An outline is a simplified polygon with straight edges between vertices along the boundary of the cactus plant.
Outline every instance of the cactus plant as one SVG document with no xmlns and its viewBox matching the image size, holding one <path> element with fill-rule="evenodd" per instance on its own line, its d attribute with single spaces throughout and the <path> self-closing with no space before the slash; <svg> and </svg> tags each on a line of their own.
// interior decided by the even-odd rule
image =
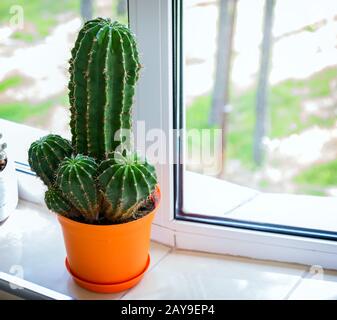
<svg viewBox="0 0 337 320">
<path fill-rule="evenodd" d="M 116 135 L 121 134 L 125 130 L 131 129 L 131 117 L 133 98 L 140 67 L 137 48 L 134 38 L 129 29 L 117 22 L 112 22 L 108 19 L 99 18 L 87 22 L 80 32 L 72 52 L 70 63 L 69 99 L 71 106 L 71 120 L 70 125 L 73 138 L 72 143 L 76 153 L 85 154 L 100 160 L 104 159 L 106 154 L 116 150 L 121 142 L 116 139 Z"/>
<path fill-rule="evenodd" d="M 72 204 L 85 218 L 89 222 L 93 222 L 98 220 L 98 218 L 100 207 L 100 197 L 96 185 L 97 165 L 94 159 L 87 156 L 77 155 L 75 157 L 67 158 L 60 164 L 56 180 L 56 184 L 65 196 Z"/>
<path fill-rule="evenodd" d="M 0 172 L 6 167 L 7 163 L 7 155 L 5 151 L 6 147 L 7 149 L 7 144 L 5 143 L 0 143 Z M 2 136 L 1 132 L 0 135 L 0 141 L 2 137 Z"/>
<path fill-rule="evenodd" d="M 73 215 L 77 216 L 75 209 L 72 206 L 64 197 L 64 196 L 60 190 L 55 187 L 51 187 L 46 191 L 45 196 L 45 202 L 47 206 L 50 210 L 58 213 L 64 215 L 72 215 L 72 213 L 76 213 Z"/>
<path fill-rule="evenodd" d="M 54 135 L 50 134 L 32 143 L 28 152 L 28 158 L 31 168 L 42 180 L 47 186 L 53 186 L 55 179 L 57 170 L 61 161 L 66 157 L 71 156 L 72 152 L 72 148 L 70 142 L 58 135 Z"/>
<path fill-rule="evenodd" d="M 111 22 L 110 19 L 96 18 L 85 23 L 78 36 L 71 54 L 70 65 L 69 98 L 71 115 L 70 126 L 72 136 L 71 143 L 58 135 L 48 135 L 33 143 L 29 150 L 29 162 L 31 167 L 48 187 L 45 197 L 45 202 L 50 210 L 73 219 L 81 219 L 88 223 L 122 223 L 139 217 L 156 204 L 151 200 L 157 184 L 157 180 L 154 167 L 139 158 L 132 150 L 132 145 L 123 140 L 123 130 L 132 130 L 132 108 L 135 86 L 139 76 L 140 64 L 135 37 L 127 27 L 117 22 Z M 121 145 L 123 152 L 119 152 Z"/>
<path fill-rule="evenodd" d="M 112 221 L 126 221 L 135 216 L 139 208 L 144 204 L 144 200 L 153 192 L 157 183 L 155 172 L 153 167 L 146 162 L 142 162 L 136 154 L 131 153 L 125 156 L 119 153 L 113 153 L 108 159 L 102 162 L 99 168 L 100 174 L 98 178 L 100 187 L 104 194 L 108 205 L 106 209 L 106 218 Z"/>
</svg>

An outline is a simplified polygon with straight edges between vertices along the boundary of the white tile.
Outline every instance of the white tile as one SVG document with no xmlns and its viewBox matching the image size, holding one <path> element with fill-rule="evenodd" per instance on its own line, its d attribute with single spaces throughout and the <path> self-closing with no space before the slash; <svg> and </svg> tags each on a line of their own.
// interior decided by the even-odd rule
<svg viewBox="0 0 337 320">
<path fill-rule="evenodd" d="M 169 247 L 156 242 L 151 242 L 150 253 L 151 260 L 150 269 L 152 268 L 161 261 L 161 260 L 173 249 Z"/>
<path fill-rule="evenodd" d="M 306 268 L 295 265 L 276 263 L 224 256 L 190 252 L 186 251 L 174 251 L 165 257 L 164 259 L 145 275 L 143 281 L 127 293 L 122 299 L 242 299 L 283 299 L 294 286 L 304 272 Z"/>
<path fill-rule="evenodd" d="M 307 277 L 303 278 L 299 284 L 291 294 L 289 297 L 290 300 L 337 300 L 337 271 L 331 271 L 319 270 L 318 274 L 313 274 L 309 273 Z"/>
</svg>

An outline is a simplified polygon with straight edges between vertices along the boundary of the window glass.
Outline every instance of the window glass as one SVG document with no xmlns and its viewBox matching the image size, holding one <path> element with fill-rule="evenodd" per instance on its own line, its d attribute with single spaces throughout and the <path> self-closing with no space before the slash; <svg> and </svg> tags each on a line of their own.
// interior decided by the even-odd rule
<svg viewBox="0 0 337 320">
<path fill-rule="evenodd" d="M 185 160 L 188 170 L 212 176 L 262 191 L 327 196 L 337 195 L 337 5 L 336 0 L 218 0 L 183 0 L 184 91 L 185 109 L 185 124 L 189 130 L 185 140 Z"/>
<path fill-rule="evenodd" d="M 177 27 L 176 84 L 176 97 L 184 97 L 176 102 L 177 126 L 186 129 L 182 139 L 183 148 L 178 152 L 183 164 L 176 167 L 176 196 L 177 218 L 249 229 L 337 240 L 337 74 L 337 4 L 335 0 L 185 0 L 176 2 Z"/>
</svg>

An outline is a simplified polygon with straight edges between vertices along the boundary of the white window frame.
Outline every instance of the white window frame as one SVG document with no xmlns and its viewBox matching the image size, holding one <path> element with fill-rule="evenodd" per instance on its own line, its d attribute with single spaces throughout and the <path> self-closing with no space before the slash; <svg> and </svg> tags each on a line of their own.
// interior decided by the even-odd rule
<svg viewBox="0 0 337 320">
<path fill-rule="evenodd" d="M 319 265 L 324 268 L 337 269 L 337 242 L 333 241 L 228 227 L 179 220 L 175 220 L 174 185 L 173 159 L 174 141 L 170 131 L 173 127 L 173 97 L 172 0 L 129 0 L 129 9 L 130 25 L 137 37 L 140 49 L 143 68 L 137 91 L 135 114 L 136 120 L 142 120 L 146 122 L 146 129 L 156 128 L 164 131 L 168 139 L 166 164 L 157 167 L 162 194 L 162 201 L 153 225 L 152 234 L 153 240 L 181 249 L 186 249 L 216 253 L 236 255 L 260 259 L 298 263 L 309 265 Z M 0 127 L 9 140 L 9 146 L 15 159 L 20 162 L 27 162 L 27 152 L 30 142 L 47 133 L 43 131 L 22 125 L 11 123 L 0 119 Z M 32 202 L 43 203 L 44 188 L 41 182 L 33 176 L 18 172 L 19 179 L 19 193 L 21 198 Z M 29 170 L 22 167 L 17 163 L 17 170 Z"/>
<path fill-rule="evenodd" d="M 135 119 L 146 121 L 146 129 L 157 128 L 163 130 L 168 138 L 166 149 L 170 151 L 167 157 L 167 164 L 158 166 L 158 175 L 163 196 L 160 208 L 154 222 L 152 235 L 153 239 L 177 248 L 243 256 L 254 258 L 322 266 L 324 268 L 337 269 L 337 242 L 333 241 L 289 235 L 219 226 L 194 222 L 176 220 L 174 210 L 174 174 L 172 165 L 174 144 L 170 131 L 173 127 L 173 67 L 172 32 L 173 28 L 172 15 L 172 0 L 129 0 L 129 10 L 130 26 L 136 35 L 140 49 L 142 62 L 144 66 L 137 91 Z"/>
</svg>

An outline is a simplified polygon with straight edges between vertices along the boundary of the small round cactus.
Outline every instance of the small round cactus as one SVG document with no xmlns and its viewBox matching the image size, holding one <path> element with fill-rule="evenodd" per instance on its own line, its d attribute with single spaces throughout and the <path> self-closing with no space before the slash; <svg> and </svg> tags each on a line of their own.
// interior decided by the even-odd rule
<svg viewBox="0 0 337 320">
<path fill-rule="evenodd" d="M 115 152 L 110 155 L 110 158 L 102 162 L 99 168 L 100 174 L 98 178 L 100 187 L 103 192 L 106 201 L 108 205 L 105 216 L 109 221 L 123 221 L 128 220 L 134 216 L 137 211 L 154 191 L 157 183 L 157 180 L 154 168 L 146 162 L 142 162 L 138 156 L 132 153 L 124 156 L 120 153 Z"/>
<path fill-rule="evenodd" d="M 55 179 L 57 170 L 61 161 L 66 157 L 70 157 L 72 153 L 72 147 L 69 141 L 65 139 L 58 135 L 54 135 L 50 134 L 32 143 L 28 153 L 29 157 L 28 157 L 31 168 L 42 180 L 47 186 L 53 186 Z"/>
<path fill-rule="evenodd" d="M 98 167 L 94 159 L 87 156 L 79 155 L 69 158 L 65 158 L 63 162 L 60 164 L 56 180 L 56 184 L 63 194 L 81 214 L 82 214 L 86 221 L 91 222 L 98 220 L 100 211 L 100 199 L 96 184 L 97 169 Z"/>
<path fill-rule="evenodd" d="M 61 191 L 54 187 L 51 187 L 46 191 L 45 196 L 45 202 L 47 206 L 50 210 L 58 213 L 62 215 L 68 215 L 73 209 L 71 205 L 65 198 Z"/>
</svg>

